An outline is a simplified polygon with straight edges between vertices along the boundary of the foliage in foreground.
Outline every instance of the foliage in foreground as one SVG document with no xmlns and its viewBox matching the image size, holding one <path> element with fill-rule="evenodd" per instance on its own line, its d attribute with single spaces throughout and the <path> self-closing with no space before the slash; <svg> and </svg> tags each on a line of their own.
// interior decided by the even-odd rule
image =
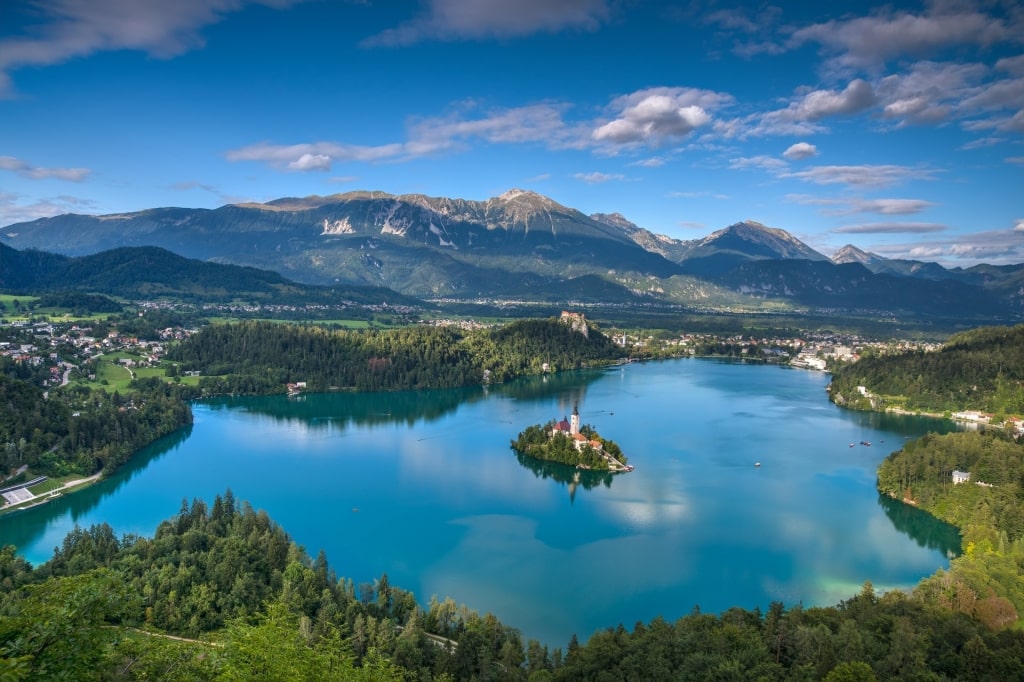
<svg viewBox="0 0 1024 682">
<path fill-rule="evenodd" d="M 519 633 L 490 615 L 481 616 L 451 601 L 432 598 L 424 609 L 411 594 L 389 584 L 386 574 L 371 585 L 336 579 L 323 554 L 312 560 L 264 513 L 236 503 L 230 491 L 208 506 L 198 499 L 159 526 L 153 538 L 116 537 L 107 525 L 72 531 L 50 561 L 33 569 L 9 547 L 0 551 L 0 679 L 147 680 L 629 680 L 720 679 L 727 680 L 1024 679 L 1024 632 L 992 629 L 993 624 L 897 591 L 878 597 L 868 582 L 860 594 L 833 607 L 804 609 L 773 603 L 767 612 L 734 608 L 718 616 L 694 611 L 672 623 L 662 619 L 599 631 L 582 645 L 574 635 L 563 652 L 530 639 L 525 645 Z"/>
<path fill-rule="evenodd" d="M 907 444 L 903 449 L 890 455 L 879 468 L 878 483 L 880 492 L 915 504 L 937 517 L 960 528 L 965 545 L 965 555 L 952 560 L 949 572 L 943 571 L 921 582 L 916 591 L 919 597 L 934 604 L 971 614 L 995 628 L 1012 625 L 1024 611 L 1024 535 L 1024 446 L 1000 434 L 971 432 L 929 435 Z M 953 470 L 971 473 L 967 483 L 952 484 Z"/>
</svg>

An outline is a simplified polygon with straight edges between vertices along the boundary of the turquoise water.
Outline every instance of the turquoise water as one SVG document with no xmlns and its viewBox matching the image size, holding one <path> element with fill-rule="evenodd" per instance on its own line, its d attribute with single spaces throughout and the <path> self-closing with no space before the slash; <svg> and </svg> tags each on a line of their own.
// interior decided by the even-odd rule
<svg viewBox="0 0 1024 682">
<path fill-rule="evenodd" d="M 0 517 L 0 543 L 14 543 L 31 562 L 44 561 L 73 526 L 108 522 L 120 533 L 152 534 L 158 522 L 176 513 L 183 498 L 211 498 L 230 487 L 237 498 L 265 510 L 314 556 L 322 547 L 338 575 L 366 583 L 386 572 L 391 583 L 414 591 L 421 602 L 446 595 L 479 611 L 490 611 L 528 637 L 563 648 L 573 632 L 583 639 L 602 627 L 685 615 L 696 605 L 714 613 L 733 606 L 766 608 L 771 601 L 828 605 L 855 594 L 867 578 L 879 589 L 906 588 L 944 565 L 959 548 L 956 531 L 920 512 L 879 499 L 874 487 L 876 465 L 906 438 L 951 428 L 942 421 L 843 411 L 827 402 L 825 374 L 776 367 L 700 360 L 675 360 L 521 381 L 498 387 L 420 392 L 222 399 L 194 405 L 195 424 L 140 453 L 126 469 L 89 489 L 30 510 Z M 619 444 L 637 470 L 624 475 L 574 477 L 574 470 L 518 459 L 508 445 L 525 426 L 568 415 L 578 400 L 582 420 Z"/>
</svg>

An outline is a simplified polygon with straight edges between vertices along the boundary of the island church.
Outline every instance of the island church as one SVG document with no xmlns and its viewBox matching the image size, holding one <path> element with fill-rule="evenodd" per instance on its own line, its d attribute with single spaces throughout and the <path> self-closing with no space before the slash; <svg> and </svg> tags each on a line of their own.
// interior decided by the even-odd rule
<svg viewBox="0 0 1024 682">
<path fill-rule="evenodd" d="M 564 418 L 560 421 L 556 422 L 549 435 L 552 437 L 559 433 L 566 435 L 572 439 L 577 450 L 581 450 L 584 445 L 588 445 L 599 453 L 603 453 L 603 445 L 601 441 L 597 440 L 588 440 L 580 431 L 580 418 L 578 410 L 578 403 L 575 403 L 571 417 L 571 421 Z"/>
</svg>

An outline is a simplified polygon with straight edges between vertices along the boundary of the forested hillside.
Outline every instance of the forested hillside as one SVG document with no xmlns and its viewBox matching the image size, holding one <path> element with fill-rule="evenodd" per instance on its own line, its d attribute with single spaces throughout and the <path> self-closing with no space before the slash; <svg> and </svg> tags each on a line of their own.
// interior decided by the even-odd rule
<svg viewBox="0 0 1024 682">
<path fill-rule="evenodd" d="M 983 327 L 952 336 L 938 352 L 918 351 L 895 355 L 865 357 L 855 363 L 835 368 L 830 391 L 835 402 L 859 409 L 884 409 L 893 407 L 939 413 L 963 410 L 976 410 L 1003 415 L 1024 415 L 1024 324 L 1013 327 Z M 873 396 L 869 398 L 858 391 L 858 386 L 864 386 Z"/>
<path fill-rule="evenodd" d="M 371 585 L 336 578 L 323 553 L 313 560 L 263 513 L 236 502 L 229 491 L 209 505 L 197 499 L 159 526 L 153 538 L 117 537 L 107 525 L 72 531 L 49 562 L 33 569 L 9 547 L 0 550 L 0 679 L 147 680 L 650 680 L 715 679 L 726 680 L 1021 679 L 1024 675 L 1024 634 L 995 619 L 982 619 L 896 591 L 878 597 L 868 582 L 860 594 L 833 607 L 806 609 L 774 602 L 766 612 L 733 608 L 718 616 L 693 612 L 671 623 L 659 618 L 628 630 L 620 625 L 597 633 L 581 644 L 574 635 L 563 650 L 529 639 L 492 617 L 479 615 L 447 598 L 423 603 L 382 576 Z"/>
<path fill-rule="evenodd" d="M 487 382 L 499 382 L 526 374 L 540 374 L 544 362 L 553 370 L 571 369 L 613 361 L 621 352 L 606 336 L 592 329 L 587 336 L 554 319 L 518 321 L 497 329 L 468 331 L 422 326 L 382 331 L 336 331 L 313 327 L 255 322 L 208 326 L 173 350 L 168 358 L 181 363 L 182 369 L 199 371 L 205 376 L 199 385 L 207 393 L 251 393 L 282 392 L 287 383 L 306 382 L 308 389 L 320 391 L 344 389 L 366 391 L 457 387 Z"/>
<path fill-rule="evenodd" d="M 921 597 L 933 603 L 972 614 L 997 626 L 1015 623 L 1024 611 L 1024 491 L 1024 446 L 1002 435 L 962 432 L 939 436 L 931 435 L 910 443 L 887 458 L 879 468 L 878 483 L 880 492 L 911 503 L 960 528 L 965 546 L 964 555 L 952 561 L 949 572 L 942 572 L 922 582 L 917 591 Z M 952 475 L 954 470 L 971 474 L 968 481 L 954 485 Z"/>
<path fill-rule="evenodd" d="M 178 394 L 176 389 L 161 382 L 150 382 L 129 397 L 72 386 L 46 399 L 41 389 L 25 381 L 0 371 L 0 447 L 2 451 L 2 470 L 6 472 L 27 465 L 34 473 L 47 475 L 90 474 L 103 470 L 111 471 L 125 461 L 138 449 L 192 421 L 191 410 Z"/>
</svg>

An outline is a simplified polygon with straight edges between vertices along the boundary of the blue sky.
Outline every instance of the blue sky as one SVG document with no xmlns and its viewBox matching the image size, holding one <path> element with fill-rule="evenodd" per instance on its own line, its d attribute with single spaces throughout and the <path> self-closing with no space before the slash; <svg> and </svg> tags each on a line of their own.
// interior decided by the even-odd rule
<svg viewBox="0 0 1024 682">
<path fill-rule="evenodd" d="M 585 213 L 616 212 L 653 232 L 690 240 L 747 218 L 787 230 L 828 256 L 847 242 L 885 256 L 937 261 L 947 265 L 1024 262 L 1024 7 L 1013 1 L 949 1 L 881 4 L 847 1 L 767 4 L 628 0 L 4 0 L 0 6 L 0 226 L 66 212 L 104 214 L 162 206 L 215 207 L 228 203 L 369 189 L 483 200 L 513 187 L 534 190 Z"/>
</svg>

